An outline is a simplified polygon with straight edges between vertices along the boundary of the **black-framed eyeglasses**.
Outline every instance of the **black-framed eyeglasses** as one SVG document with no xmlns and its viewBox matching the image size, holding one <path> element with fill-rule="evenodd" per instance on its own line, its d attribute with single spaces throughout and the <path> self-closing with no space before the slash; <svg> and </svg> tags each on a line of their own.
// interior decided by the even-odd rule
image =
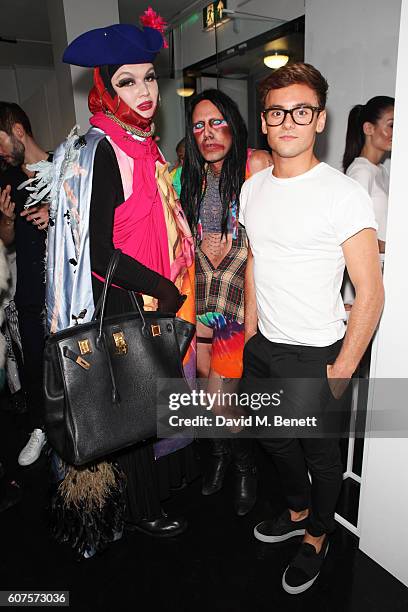
<svg viewBox="0 0 408 612">
<path fill-rule="evenodd" d="M 265 121 L 268 126 L 280 126 L 285 120 L 287 115 L 289 113 L 294 123 L 298 125 L 310 125 L 316 112 L 318 113 L 322 111 L 322 108 L 308 105 L 301 105 L 290 109 L 285 109 L 277 107 L 272 107 L 265 109 L 262 111 Z"/>
</svg>

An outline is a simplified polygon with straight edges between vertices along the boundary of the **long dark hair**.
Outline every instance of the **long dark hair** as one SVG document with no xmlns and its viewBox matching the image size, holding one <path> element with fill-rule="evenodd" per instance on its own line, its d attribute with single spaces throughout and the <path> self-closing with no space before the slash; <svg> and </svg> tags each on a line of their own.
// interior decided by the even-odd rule
<svg viewBox="0 0 408 612">
<path fill-rule="evenodd" d="M 346 140 L 345 149 L 343 157 L 343 168 L 345 173 L 355 158 L 359 156 L 365 143 L 365 135 L 363 129 L 363 123 L 368 122 L 374 124 L 379 120 L 385 110 L 394 106 L 395 99 L 387 96 L 375 96 L 364 105 L 359 104 L 353 107 L 349 113 Z"/>
<path fill-rule="evenodd" d="M 216 106 L 231 129 L 232 143 L 231 149 L 225 157 L 220 176 L 219 189 L 222 206 L 222 222 L 221 229 L 222 235 L 226 235 L 228 230 L 229 209 L 231 201 L 235 200 L 239 211 L 239 194 L 244 181 L 247 155 L 247 128 L 236 103 L 224 93 L 215 89 L 208 89 L 192 98 L 186 116 L 185 158 L 181 178 L 181 192 L 180 199 L 192 231 L 195 235 L 200 213 L 200 208 L 203 197 L 203 185 L 206 174 L 206 162 L 199 151 L 193 135 L 192 118 L 194 109 L 200 101 L 207 100 Z"/>
</svg>

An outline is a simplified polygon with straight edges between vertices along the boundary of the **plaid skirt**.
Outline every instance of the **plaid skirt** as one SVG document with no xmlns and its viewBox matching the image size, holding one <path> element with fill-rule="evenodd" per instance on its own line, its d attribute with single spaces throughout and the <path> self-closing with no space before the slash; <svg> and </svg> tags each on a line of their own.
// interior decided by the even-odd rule
<svg viewBox="0 0 408 612">
<path fill-rule="evenodd" d="M 227 378 L 240 378 L 242 371 L 242 357 L 244 345 L 244 281 L 248 250 L 246 234 L 243 228 L 239 226 L 237 238 L 232 242 L 232 247 L 216 269 L 198 245 L 196 252 L 196 280 L 195 284 L 197 320 L 213 329 L 212 346 L 211 368 L 220 375 Z"/>
</svg>

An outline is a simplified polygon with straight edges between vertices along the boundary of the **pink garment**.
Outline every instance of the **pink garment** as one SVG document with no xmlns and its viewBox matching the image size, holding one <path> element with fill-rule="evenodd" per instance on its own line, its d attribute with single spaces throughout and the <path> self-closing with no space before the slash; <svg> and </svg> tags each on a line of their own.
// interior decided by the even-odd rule
<svg viewBox="0 0 408 612">
<path fill-rule="evenodd" d="M 121 205 L 116 208 L 114 220 L 113 237 L 114 246 L 146 266 L 164 276 L 170 279 L 170 264 L 167 231 L 162 203 L 156 181 L 156 160 L 164 163 L 156 144 L 151 138 L 141 141 L 134 138 L 102 112 L 97 112 L 90 120 L 91 124 L 103 130 L 124 153 L 134 160 L 133 177 L 133 191 Z"/>
</svg>

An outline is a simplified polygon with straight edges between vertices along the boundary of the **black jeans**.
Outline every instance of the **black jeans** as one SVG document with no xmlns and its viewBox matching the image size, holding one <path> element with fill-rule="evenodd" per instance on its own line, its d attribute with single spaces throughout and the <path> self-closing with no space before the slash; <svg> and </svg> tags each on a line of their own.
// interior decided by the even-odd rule
<svg viewBox="0 0 408 612">
<path fill-rule="evenodd" d="M 317 537 L 325 533 L 330 533 L 335 528 L 334 513 L 342 483 L 342 466 L 338 438 L 329 437 L 299 438 L 266 438 L 259 440 L 266 452 L 272 456 L 280 477 L 289 508 L 295 511 L 310 509 L 307 529 L 310 534 Z M 243 387 L 249 384 L 254 385 L 254 379 L 289 379 L 293 391 L 308 404 L 312 398 L 295 387 L 302 384 L 301 380 L 312 379 L 315 384 L 313 392 L 319 394 L 318 403 L 323 396 L 330 402 L 336 402 L 329 392 L 326 376 L 326 365 L 334 362 L 340 350 L 342 341 L 327 347 L 312 347 L 274 343 L 267 340 L 259 331 L 245 346 L 244 355 Z M 310 483 L 308 472 L 310 472 L 312 483 Z"/>
</svg>

